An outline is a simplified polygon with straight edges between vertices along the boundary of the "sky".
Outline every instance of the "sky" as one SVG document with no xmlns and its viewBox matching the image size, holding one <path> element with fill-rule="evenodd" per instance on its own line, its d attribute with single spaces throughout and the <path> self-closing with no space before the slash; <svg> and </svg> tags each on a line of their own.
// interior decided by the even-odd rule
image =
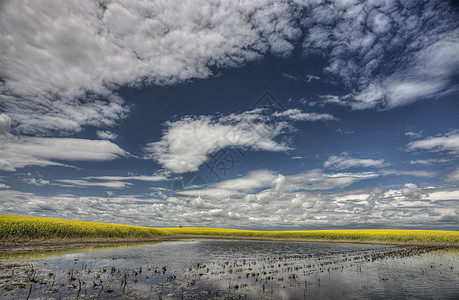
<svg viewBox="0 0 459 300">
<path fill-rule="evenodd" d="M 392 0 L 382 1 L 335 0 L 286 1 L 160 0 L 156 1 L 124 0 L 36 0 L 0 0 L 0 213 L 61 218 L 158 227 L 194 226 L 251 229 L 322 229 L 389 228 L 459 230 L 459 5 L 453 1 Z"/>
</svg>

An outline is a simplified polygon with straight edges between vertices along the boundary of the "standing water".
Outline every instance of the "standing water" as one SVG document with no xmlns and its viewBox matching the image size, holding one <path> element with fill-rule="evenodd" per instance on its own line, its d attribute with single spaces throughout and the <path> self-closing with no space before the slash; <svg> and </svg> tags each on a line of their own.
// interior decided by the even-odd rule
<svg viewBox="0 0 459 300">
<path fill-rule="evenodd" d="M 27 253 L 12 255 L 0 254 L 0 299 L 34 299 L 38 298 L 57 299 L 90 298 L 103 299 L 112 298 L 135 299 L 303 299 L 440 299 L 459 299 L 459 252 L 416 248 L 403 248 L 391 246 L 330 243 L 284 242 L 218 240 L 191 240 L 138 245 L 82 249 L 57 252 Z"/>
</svg>

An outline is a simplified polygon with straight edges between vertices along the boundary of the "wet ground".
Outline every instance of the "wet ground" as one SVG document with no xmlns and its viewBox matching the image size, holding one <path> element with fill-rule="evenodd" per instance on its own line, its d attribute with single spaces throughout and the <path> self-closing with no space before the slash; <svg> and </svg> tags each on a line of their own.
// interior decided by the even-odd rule
<svg viewBox="0 0 459 300">
<path fill-rule="evenodd" d="M 166 299 L 370 299 L 459 299 L 459 252 L 417 247 L 402 248 L 393 246 L 325 243 L 213 240 L 185 240 L 152 244 L 82 249 L 52 252 L 30 252 L 18 254 L 0 254 L 0 298 L 5 299 L 85 299 L 130 298 Z"/>
</svg>

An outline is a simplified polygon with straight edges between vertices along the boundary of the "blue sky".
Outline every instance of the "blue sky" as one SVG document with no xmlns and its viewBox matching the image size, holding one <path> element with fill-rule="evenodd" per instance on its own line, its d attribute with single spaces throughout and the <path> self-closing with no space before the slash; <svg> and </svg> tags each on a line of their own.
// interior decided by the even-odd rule
<svg viewBox="0 0 459 300">
<path fill-rule="evenodd" d="M 0 213 L 64 218 L 152 226 L 205 226 L 262 229 L 394 228 L 440 229 L 457 230 L 459 222 L 459 91 L 459 38 L 458 7 L 451 1 L 254 1 L 244 2 L 210 1 L 157 1 L 153 3 L 121 1 L 2 1 L 0 7 Z"/>
</svg>

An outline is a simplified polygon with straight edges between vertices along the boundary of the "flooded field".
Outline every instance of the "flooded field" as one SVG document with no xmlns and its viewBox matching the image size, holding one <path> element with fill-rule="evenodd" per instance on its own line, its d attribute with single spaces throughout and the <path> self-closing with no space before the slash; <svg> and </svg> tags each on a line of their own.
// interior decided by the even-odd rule
<svg viewBox="0 0 459 300">
<path fill-rule="evenodd" d="M 0 254 L 0 299 L 59 299 L 90 298 L 103 299 L 112 298 L 137 299 L 141 298 L 158 299 L 320 299 L 328 298 L 341 299 L 412 299 L 459 299 L 459 252 L 419 248 L 402 248 L 392 246 L 324 243 L 210 240 L 190 240 L 152 244 L 84 249 L 55 252 L 40 252 L 17 254 Z"/>
</svg>

